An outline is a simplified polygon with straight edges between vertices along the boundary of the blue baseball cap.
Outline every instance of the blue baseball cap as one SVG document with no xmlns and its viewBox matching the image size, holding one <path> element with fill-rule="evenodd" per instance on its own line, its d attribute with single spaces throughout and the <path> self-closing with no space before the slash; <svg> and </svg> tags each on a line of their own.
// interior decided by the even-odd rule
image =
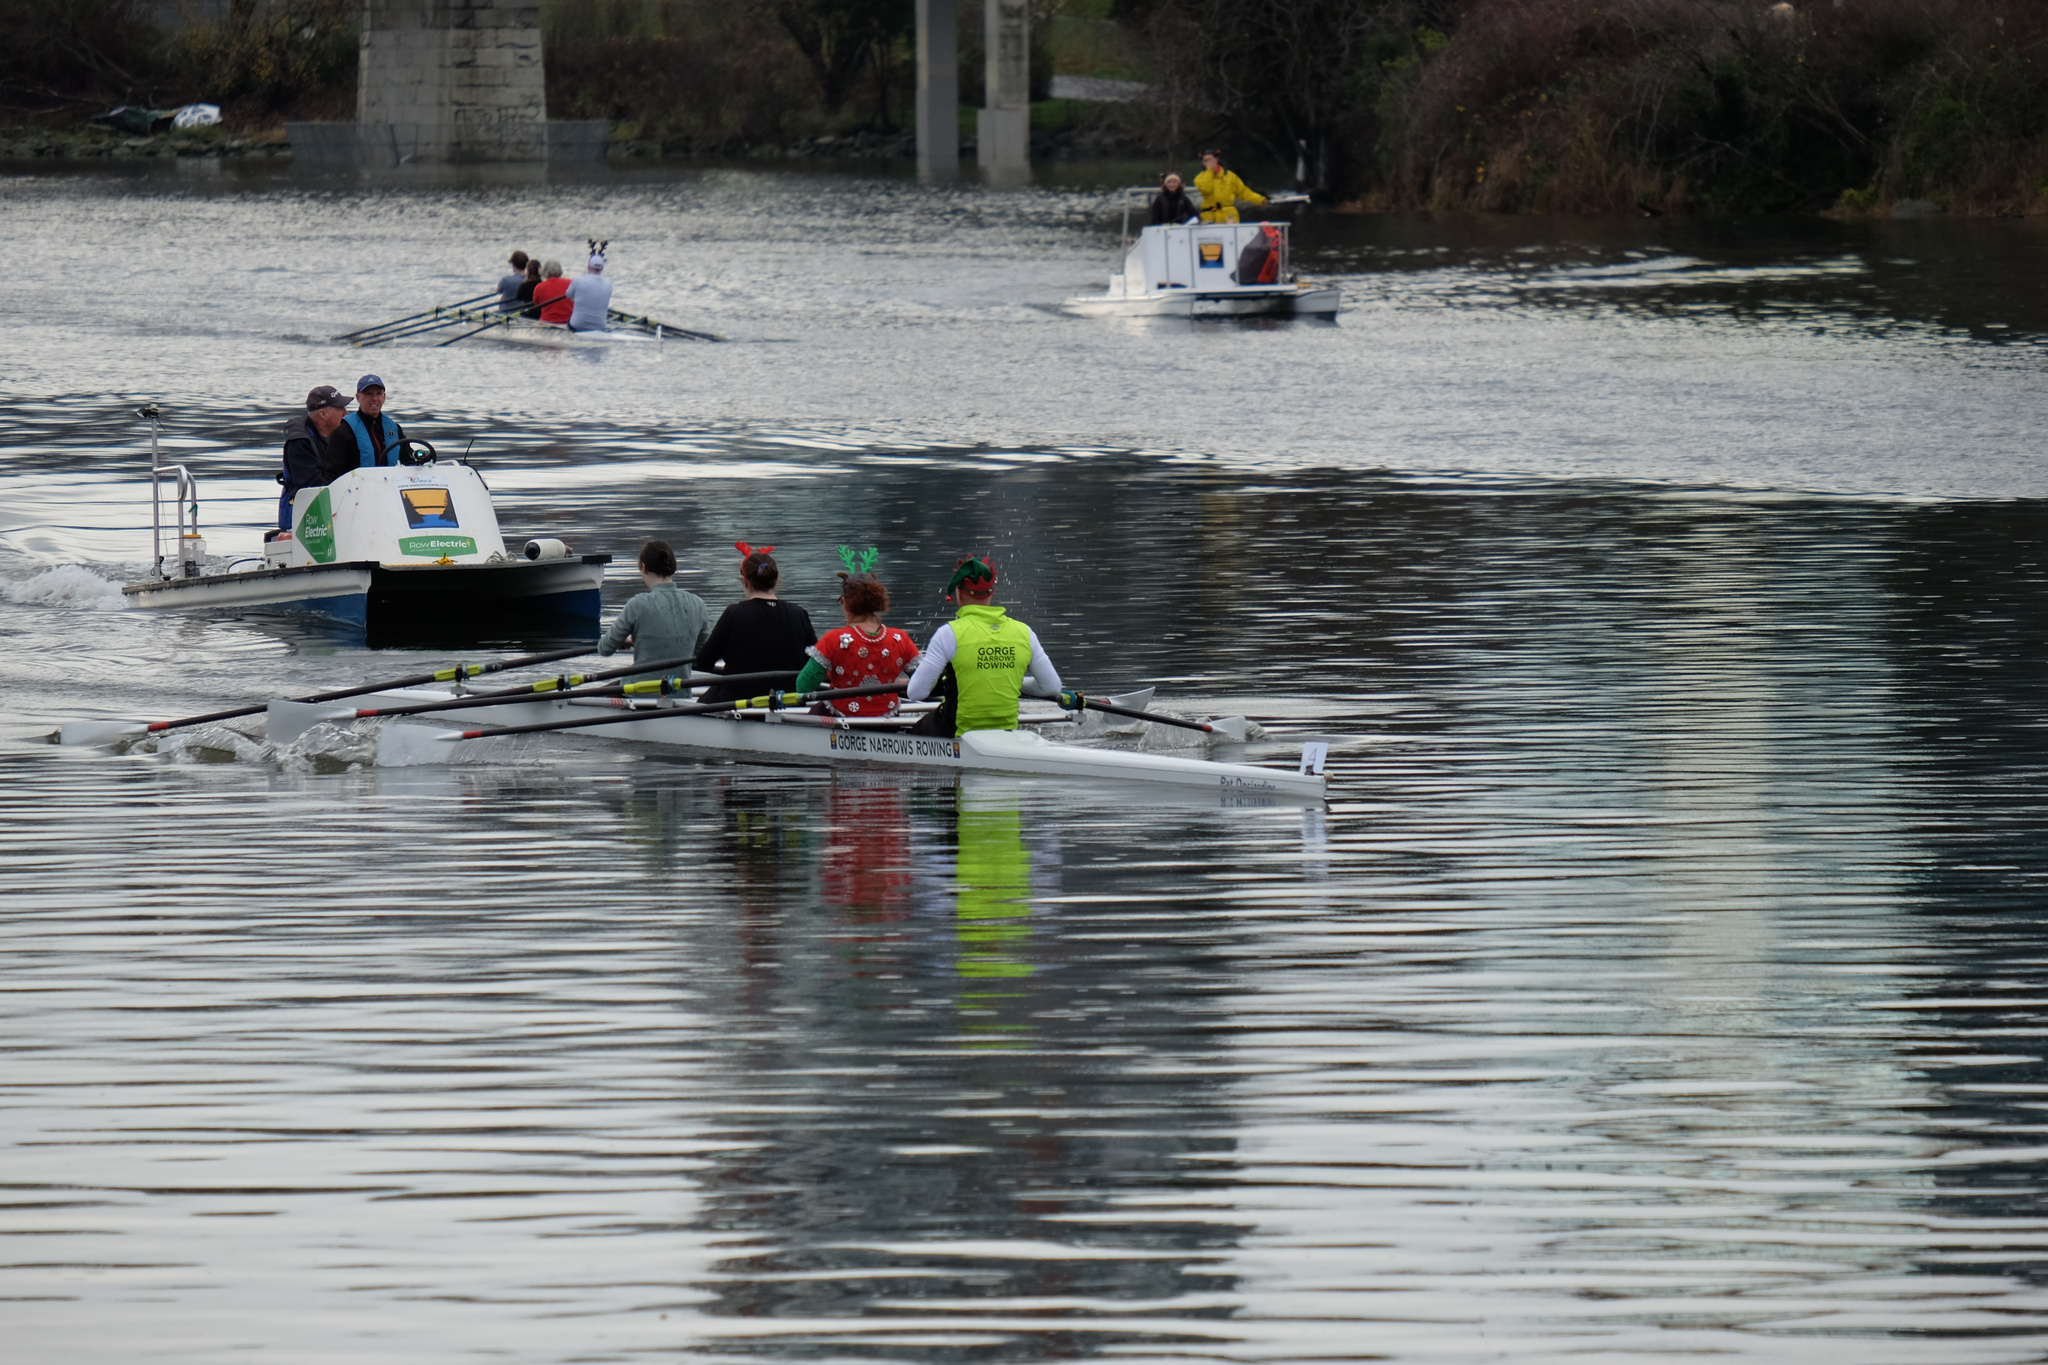
<svg viewBox="0 0 2048 1365">
<path fill-rule="evenodd" d="M 356 386 L 356 391 L 360 393 L 370 388 L 386 388 L 384 382 L 378 375 L 371 374 L 361 377 Z"/>
</svg>

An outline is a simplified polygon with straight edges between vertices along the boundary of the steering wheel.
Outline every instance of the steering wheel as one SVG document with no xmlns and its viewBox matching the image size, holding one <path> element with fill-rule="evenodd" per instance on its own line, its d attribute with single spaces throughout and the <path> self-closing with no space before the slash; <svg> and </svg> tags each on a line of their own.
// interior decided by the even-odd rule
<svg viewBox="0 0 2048 1365">
<path fill-rule="evenodd" d="M 437 459 L 437 453 L 430 442 L 407 437 L 405 447 L 400 453 L 400 464 L 414 466 L 434 463 Z"/>
</svg>

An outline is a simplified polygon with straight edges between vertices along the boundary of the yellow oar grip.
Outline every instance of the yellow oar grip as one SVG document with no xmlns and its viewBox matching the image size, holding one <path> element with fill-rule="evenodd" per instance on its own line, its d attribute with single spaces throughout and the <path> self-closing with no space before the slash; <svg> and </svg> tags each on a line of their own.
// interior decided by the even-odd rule
<svg viewBox="0 0 2048 1365">
<path fill-rule="evenodd" d="M 778 704 L 785 706 L 798 705 L 804 701 L 803 694 L 792 692 L 786 692 L 766 695 L 734 703 L 735 710 L 752 709 L 767 709 Z"/>
</svg>

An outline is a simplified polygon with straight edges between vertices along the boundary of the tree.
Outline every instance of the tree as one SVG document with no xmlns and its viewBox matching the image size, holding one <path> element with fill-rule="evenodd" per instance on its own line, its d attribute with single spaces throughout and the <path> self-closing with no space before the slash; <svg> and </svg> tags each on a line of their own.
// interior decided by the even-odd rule
<svg viewBox="0 0 2048 1365">
<path fill-rule="evenodd" d="M 776 16 L 811 69 L 826 114 L 835 116 L 844 106 L 863 75 L 874 74 L 879 92 L 877 117 L 886 121 L 888 70 L 896 47 L 911 32 L 915 21 L 912 0 L 777 0 Z"/>
</svg>

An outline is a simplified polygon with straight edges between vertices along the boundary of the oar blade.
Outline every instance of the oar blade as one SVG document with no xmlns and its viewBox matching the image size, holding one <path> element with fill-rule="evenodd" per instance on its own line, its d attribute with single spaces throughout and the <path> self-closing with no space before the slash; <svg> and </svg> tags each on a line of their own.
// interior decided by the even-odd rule
<svg viewBox="0 0 2048 1365">
<path fill-rule="evenodd" d="M 354 708 L 338 707 L 331 703 L 309 703 L 273 698 L 266 707 L 266 738 L 273 746 L 282 747 L 293 743 L 308 730 L 321 723 L 341 723 L 354 719 Z"/>
<path fill-rule="evenodd" d="M 1128 734 L 1138 732 L 1144 725 L 1143 720 L 1127 717 L 1121 717 L 1095 710 L 1088 710 L 1083 713 L 1083 734 Z M 1114 705 L 1133 710 L 1145 710 L 1153 698 L 1156 689 L 1149 687 L 1130 692 L 1111 695 L 1103 699 Z"/>
<path fill-rule="evenodd" d="M 1250 724 L 1244 717 L 1235 716 L 1211 719 L 1208 723 L 1217 736 L 1232 742 L 1243 743 L 1250 739 Z"/>
<path fill-rule="evenodd" d="M 109 744 L 123 738 L 137 736 L 147 733 L 147 727 L 133 722 L 73 721 L 63 723 L 59 729 L 59 744 L 67 746 L 85 746 Z"/>
<path fill-rule="evenodd" d="M 451 761 L 461 732 L 421 725 L 387 724 L 377 734 L 376 761 L 378 767 L 403 767 L 445 764 Z"/>
</svg>

